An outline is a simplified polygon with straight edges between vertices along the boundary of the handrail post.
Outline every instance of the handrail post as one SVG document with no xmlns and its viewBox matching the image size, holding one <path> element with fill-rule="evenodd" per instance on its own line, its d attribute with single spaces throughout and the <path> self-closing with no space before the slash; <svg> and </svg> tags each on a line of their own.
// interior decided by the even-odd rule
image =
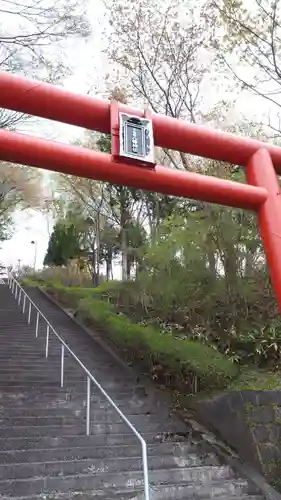
<svg viewBox="0 0 281 500">
<path fill-rule="evenodd" d="M 65 352 L 64 344 L 61 344 L 61 388 L 63 388 L 64 384 L 64 350 Z"/>
<path fill-rule="evenodd" d="M 28 319 L 28 324 L 30 324 L 31 316 L 31 302 L 29 302 L 29 306 Z"/>
<path fill-rule="evenodd" d="M 46 340 L 46 344 L 45 357 L 48 358 L 49 348 L 49 324 L 47 324 Z"/>
<path fill-rule="evenodd" d="M 91 381 L 89 375 L 87 378 L 87 398 L 86 417 L 86 435 L 89 436 L 90 434 L 90 397 Z"/>
<path fill-rule="evenodd" d="M 17 296 L 18 286 L 16 283 L 15 292 L 15 299 L 17 299 Z"/>
<path fill-rule="evenodd" d="M 37 312 L 36 321 L 36 338 L 38 337 L 38 333 L 39 321 L 39 312 Z"/>
<path fill-rule="evenodd" d="M 144 480 L 144 494 L 145 500 L 149 500 L 150 495 L 149 490 L 149 485 L 148 470 L 147 451 L 147 446 L 145 441 L 143 440 L 141 441 L 142 453 L 143 470 Z"/>
<path fill-rule="evenodd" d="M 25 311 L 26 299 L 26 294 L 24 294 L 23 307 L 23 311 L 22 311 L 24 315 Z"/>
<path fill-rule="evenodd" d="M 22 291 L 21 288 L 19 292 L 18 305 L 20 305 L 21 299 Z"/>
</svg>

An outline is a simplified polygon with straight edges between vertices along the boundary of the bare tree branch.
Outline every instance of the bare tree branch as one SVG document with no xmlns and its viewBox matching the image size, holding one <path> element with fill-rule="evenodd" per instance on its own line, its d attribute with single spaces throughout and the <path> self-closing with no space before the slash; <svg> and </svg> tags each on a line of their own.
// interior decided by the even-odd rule
<svg viewBox="0 0 281 500">
<path fill-rule="evenodd" d="M 240 83 L 242 89 L 246 89 L 266 100 L 277 107 L 281 108 L 281 61 L 279 51 L 281 41 L 280 0 L 266 1 L 255 0 L 255 5 L 250 5 L 242 0 L 242 5 L 225 1 L 211 0 L 210 4 L 218 15 L 218 21 L 225 29 L 223 41 L 220 45 L 221 38 L 216 39 L 216 46 L 224 66 L 234 76 L 236 81 Z M 244 77 L 246 65 L 251 69 L 252 76 Z M 238 61 L 235 65 L 230 54 L 235 56 Z"/>
<path fill-rule="evenodd" d="M 21 73 L 31 73 L 52 82 L 57 82 L 59 78 L 68 74 L 69 70 L 62 60 L 61 50 L 57 50 L 56 55 L 50 48 L 50 43 L 64 44 L 67 39 L 74 36 L 85 37 L 90 34 L 90 27 L 86 15 L 86 4 L 84 0 L 80 3 L 76 0 L 32 0 L 24 0 L 20 2 L 8 0 L 0 0 L 0 24 L 1 28 L 0 43 L 0 70 Z M 0 122 L 0 127 L 13 128 L 19 123 L 29 118 L 25 115 L 5 114 L 1 111 Z"/>
</svg>

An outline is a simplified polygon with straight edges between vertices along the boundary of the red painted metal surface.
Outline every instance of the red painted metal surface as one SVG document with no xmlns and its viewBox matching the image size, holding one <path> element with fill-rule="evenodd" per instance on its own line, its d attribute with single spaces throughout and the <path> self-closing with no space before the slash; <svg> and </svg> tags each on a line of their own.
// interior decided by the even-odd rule
<svg viewBox="0 0 281 500">
<path fill-rule="evenodd" d="M 119 130 L 119 104 L 116 100 L 112 100 L 110 104 L 110 116 L 111 138 L 111 153 L 113 157 L 113 158 L 117 160 L 119 156 L 120 148 L 119 143 L 120 145 Z"/>
<path fill-rule="evenodd" d="M 0 76 L 0 107 L 58 121 L 75 125 L 97 131 L 110 133 L 110 101 L 102 100 L 69 92 L 46 83 L 31 80 L 2 72 Z M 255 152 L 261 148 L 267 148 L 270 153 L 273 163 L 277 171 L 281 174 L 281 148 L 255 140 L 232 135 L 201 126 L 190 124 L 183 121 L 157 114 L 152 114 L 155 145 L 188 153 L 245 166 Z M 120 111 L 142 116 L 142 112 L 120 105 Z"/>
<path fill-rule="evenodd" d="M 162 166 L 156 166 L 155 170 L 150 170 L 120 162 L 116 163 L 112 160 L 111 155 L 104 153 L 98 153 L 87 149 L 30 137 L 31 136 L 0 130 L 0 158 L 6 161 L 33 166 L 94 179 L 156 191 L 163 193 L 211 202 L 219 203 L 223 205 L 255 210 L 267 199 L 267 191 L 262 187 L 255 187 L 217 178 L 189 172 L 173 170 Z"/>
<path fill-rule="evenodd" d="M 248 183 L 259 187 L 263 186 L 268 190 L 268 197 L 266 202 L 261 205 L 258 211 L 258 223 L 269 268 L 272 283 L 276 296 L 279 308 L 281 311 L 281 196 L 279 184 L 270 156 L 267 150 L 261 149 L 251 158 L 246 168 L 246 175 Z"/>
<path fill-rule="evenodd" d="M 156 191 L 166 194 L 180 196 L 258 211 L 258 220 L 273 285 L 281 311 L 281 200 L 279 186 L 275 171 L 281 174 L 281 148 L 255 140 L 236 136 L 191 124 L 165 116 L 152 114 L 155 145 L 232 163 L 246 167 L 247 185 L 189 172 L 185 172 L 158 166 L 153 170 L 146 169 L 120 161 L 114 163 L 114 156 L 52 142 L 2 130 L 0 130 L 0 159 L 16 163 L 29 165 L 79 176 Z M 113 129 L 113 154 L 118 154 L 116 122 L 116 110 L 113 105 L 111 113 L 110 102 L 68 92 L 50 85 L 0 72 L 0 107 L 79 126 L 101 132 L 111 133 L 111 114 Z M 139 116 L 144 116 L 142 112 L 120 105 L 120 111 Z"/>
</svg>

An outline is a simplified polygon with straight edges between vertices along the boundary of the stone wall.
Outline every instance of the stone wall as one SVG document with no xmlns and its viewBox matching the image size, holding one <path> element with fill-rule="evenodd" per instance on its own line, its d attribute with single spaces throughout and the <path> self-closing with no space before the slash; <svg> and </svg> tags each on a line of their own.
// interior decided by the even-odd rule
<svg viewBox="0 0 281 500">
<path fill-rule="evenodd" d="M 281 390 L 269 390 L 267 391 L 245 391 L 225 394 L 212 399 L 201 401 L 196 403 L 196 407 L 197 415 L 204 424 L 210 427 L 228 444 L 239 453 L 241 459 L 251 464 L 266 476 L 268 480 L 280 490 L 281 488 Z"/>
</svg>

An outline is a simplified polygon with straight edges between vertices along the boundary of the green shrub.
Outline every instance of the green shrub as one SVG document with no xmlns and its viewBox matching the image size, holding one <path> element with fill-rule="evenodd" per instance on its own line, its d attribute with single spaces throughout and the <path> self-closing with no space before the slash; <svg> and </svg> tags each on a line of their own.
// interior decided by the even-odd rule
<svg viewBox="0 0 281 500">
<path fill-rule="evenodd" d="M 151 327 L 134 324 L 125 316 L 116 314 L 107 303 L 87 297 L 81 300 L 78 305 L 78 314 L 89 323 L 103 328 L 113 342 L 127 353 L 130 353 L 130 357 L 143 362 L 151 369 L 160 364 L 160 371 L 165 371 L 173 381 L 189 381 L 192 374 L 198 377 L 201 389 L 210 389 L 226 387 L 230 381 L 238 375 L 238 368 L 224 356 L 210 347 L 195 341 L 181 339 Z"/>
<path fill-rule="evenodd" d="M 90 326 L 101 328 L 104 333 L 124 355 L 127 360 L 139 362 L 149 371 L 153 377 L 175 388 L 188 391 L 194 377 L 198 378 L 200 390 L 206 390 L 221 389 L 227 386 L 238 374 L 238 367 L 232 363 L 229 359 L 212 348 L 199 342 L 191 340 L 178 338 L 168 332 L 164 332 L 152 326 L 145 326 L 131 322 L 127 316 L 116 313 L 110 304 L 100 298 L 105 296 L 104 292 L 119 286 L 116 282 L 109 285 L 103 284 L 96 288 L 66 287 L 54 281 L 48 280 L 43 288 L 61 303 L 68 307 L 72 307 L 76 309 L 80 318 Z"/>
<path fill-rule="evenodd" d="M 195 341 L 179 338 L 155 328 L 132 323 L 125 315 L 116 313 L 108 302 L 98 299 L 105 287 L 92 289 L 73 287 L 67 287 L 49 284 L 45 289 L 53 294 L 62 303 L 76 308 L 80 318 L 89 325 L 101 328 L 104 333 L 123 353 L 128 360 L 140 362 L 156 378 L 167 381 L 169 378 L 169 384 L 176 388 L 183 387 L 187 390 L 193 376 L 198 377 L 200 390 L 222 389 L 228 385 L 230 381 L 238 375 L 238 368 L 223 355 L 208 346 Z"/>
<path fill-rule="evenodd" d="M 41 285 L 41 283 L 33 279 L 27 278 L 23 278 L 20 282 L 22 286 L 31 287 L 36 287 Z"/>
</svg>

